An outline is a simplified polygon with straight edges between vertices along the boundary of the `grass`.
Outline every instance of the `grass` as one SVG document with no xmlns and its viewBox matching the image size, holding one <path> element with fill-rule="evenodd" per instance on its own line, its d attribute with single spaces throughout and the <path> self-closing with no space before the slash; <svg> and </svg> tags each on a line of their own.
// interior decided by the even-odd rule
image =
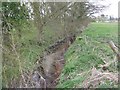
<svg viewBox="0 0 120 90">
<path fill-rule="evenodd" d="M 37 29 L 33 25 L 31 22 L 30 25 L 32 27 L 29 27 L 29 25 L 24 23 L 21 27 L 21 38 L 18 37 L 18 30 L 12 29 L 14 30 L 11 30 L 10 34 L 13 36 L 14 40 L 13 39 L 15 46 L 16 44 L 16 47 L 17 53 L 19 57 L 19 61 L 17 57 L 17 56 L 14 51 L 15 50 L 10 50 L 7 46 L 5 49 L 9 52 L 4 51 L 3 62 L 2 75 L 3 77 L 2 82 L 2 86 L 7 88 L 8 84 L 10 84 L 11 80 L 12 80 L 17 78 L 18 79 L 21 73 L 19 70 L 21 66 L 21 70 L 24 71 L 29 71 L 27 70 L 31 71 L 34 67 L 35 62 L 38 58 L 38 57 L 42 51 L 42 47 L 38 46 L 35 42 L 37 41 L 35 41 L 37 37 L 36 34 L 37 36 Z"/>
<path fill-rule="evenodd" d="M 65 56 L 66 60 L 66 65 L 61 75 L 59 87 L 80 87 L 85 79 L 85 78 L 89 76 L 90 74 L 89 70 L 94 66 L 98 68 L 99 68 L 98 65 L 103 63 L 102 59 L 105 58 L 112 60 L 114 55 L 113 54 L 112 50 L 110 49 L 106 43 L 100 43 L 108 40 L 113 40 L 116 44 L 117 42 L 117 24 L 115 23 L 92 23 L 86 30 L 83 34 L 78 37 L 77 38 L 75 42 L 71 46 L 67 52 Z M 61 31 L 63 27 L 62 27 L 58 24 L 50 24 L 43 28 L 43 36 L 45 41 L 40 47 L 36 42 L 38 41 L 36 40 L 37 34 L 37 30 L 33 24 L 34 23 L 30 23 L 30 25 L 24 24 L 21 27 L 22 32 L 21 35 L 22 35 L 20 39 L 18 37 L 17 30 L 12 30 L 11 33 L 13 35 L 15 43 L 17 46 L 18 54 L 20 57 L 20 61 L 23 72 L 24 71 L 30 70 L 30 71 L 36 66 L 34 66 L 37 59 L 42 55 L 42 51 L 48 47 L 51 44 L 55 41 L 63 37 L 64 37 L 64 35 Z M 3 60 L 2 75 L 3 76 L 2 83 L 3 87 L 7 87 L 7 86 L 11 81 L 12 79 L 17 78 L 18 78 L 20 74 L 19 69 L 19 62 L 13 50 L 9 52 L 5 52 L 5 56 L 6 58 L 3 57 L 4 61 Z M 112 71 L 115 71 L 114 65 L 108 68 Z M 9 49 L 8 47 L 4 47 L 7 48 L 5 49 L 9 51 Z M 53 26 L 57 26 L 58 27 L 57 29 Z M 78 75 L 82 73 L 84 74 L 80 75 Z"/>
<path fill-rule="evenodd" d="M 10 32 L 11 36 L 13 36 L 14 42 L 14 43 L 16 46 L 17 53 L 20 58 L 19 59 L 18 61 L 17 56 L 14 51 L 12 47 L 11 51 L 9 47 L 10 46 L 4 45 L 5 49 L 9 52 L 4 51 L 3 61 L 2 76 L 3 76 L 2 85 L 4 87 L 8 87 L 8 86 L 14 78 L 17 80 L 18 80 L 21 73 L 19 70 L 21 66 L 21 69 L 23 72 L 30 71 L 34 70 L 36 68 L 35 64 L 37 60 L 38 60 L 40 56 L 42 56 L 44 49 L 45 49 L 50 45 L 52 44 L 61 37 L 62 38 L 61 34 L 60 33 L 61 30 L 64 30 L 58 23 L 52 24 L 53 22 L 52 23 L 48 25 L 43 28 L 43 34 L 42 32 L 43 37 L 43 41 L 41 45 L 39 45 L 37 39 L 38 31 L 36 27 L 34 26 L 33 22 L 29 22 L 29 25 L 28 23 L 24 23 L 22 24 L 20 30 L 21 28 L 21 38 L 18 37 L 18 33 L 19 33 L 17 29 L 12 29 Z"/>
<path fill-rule="evenodd" d="M 74 42 L 66 53 L 65 55 L 66 63 L 65 67 L 64 68 L 60 77 L 60 79 L 59 83 L 57 87 L 60 88 L 67 88 L 82 87 L 82 84 L 85 79 L 89 76 L 90 76 L 90 72 L 89 72 L 93 66 L 97 68 L 98 69 L 100 69 L 99 65 L 102 64 L 104 64 L 103 60 L 106 60 L 104 61 L 108 62 L 112 60 L 113 60 L 115 55 L 106 42 L 110 40 L 114 40 L 113 41 L 116 45 L 118 42 L 118 38 L 117 23 L 91 23 L 87 29 L 79 36 L 76 38 L 75 42 Z M 108 70 L 111 72 L 117 72 L 117 67 L 114 65 L 111 66 L 113 67 L 109 66 Z M 106 83 L 104 84 L 97 87 L 103 88 L 102 87 L 106 88 L 111 85 L 109 83 Z M 117 86 L 113 84 L 111 87 Z"/>
</svg>

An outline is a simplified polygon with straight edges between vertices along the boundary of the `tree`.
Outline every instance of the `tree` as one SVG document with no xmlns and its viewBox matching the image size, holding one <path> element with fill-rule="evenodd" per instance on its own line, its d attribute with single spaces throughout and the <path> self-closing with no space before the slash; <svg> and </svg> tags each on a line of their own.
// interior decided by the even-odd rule
<svg viewBox="0 0 120 90">
<path fill-rule="evenodd" d="M 14 79 L 18 72 L 16 71 L 20 71 L 19 74 L 19 75 L 22 74 L 21 69 L 25 67 L 18 63 L 18 60 L 21 64 L 22 60 L 24 62 L 28 61 L 24 58 L 22 58 L 27 54 L 27 55 L 30 54 L 29 56 L 29 60 L 32 52 L 32 49 L 30 53 L 28 53 L 25 54 L 25 55 L 21 54 L 21 51 L 27 48 L 28 49 L 27 53 L 30 49 L 29 47 L 33 45 L 28 43 L 27 43 L 28 47 L 27 45 L 26 48 L 22 47 L 22 43 L 19 41 L 22 41 L 24 38 L 21 37 L 28 37 L 30 36 L 25 36 L 21 29 L 24 29 L 24 24 L 30 24 L 26 29 L 25 27 L 25 31 L 29 30 L 33 32 L 36 32 L 36 31 L 32 29 L 32 27 L 36 27 L 37 29 L 37 35 L 33 35 L 37 37 L 37 41 L 36 39 L 31 39 L 34 41 L 33 43 L 35 47 L 35 48 L 39 49 L 43 48 L 43 50 L 48 47 L 49 47 L 49 45 L 57 41 L 59 41 L 59 39 L 63 39 L 67 37 L 76 36 L 80 33 L 81 33 L 81 30 L 88 25 L 90 16 L 100 10 L 101 10 L 101 7 L 99 7 L 88 2 L 58 2 L 51 2 L 53 3 L 47 2 L 27 2 L 29 3 L 23 2 L 24 3 L 16 2 L 17 3 L 9 2 L 4 2 L 2 6 L 2 24 L 3 44 L 5 50 L 6 48 L 6 53 L 4 49 L 3 54 L 4 60 L 3 64 L 4 68 L 3 70 L 4 74 L 3 76 L 12 79 L 10 78 Z M 36 41 L 40 43 L 44 44 L 45 45 L 37 46 L 35 45 Z M 9 84 L 10 81 L 5 80 L 7 81 L 5 82 Z M 27 42 L 31 40 L 27 40 L 24 42 L 26 45 L 26 41 Z M 34 26 L 29 26 L 31 25 L 30 23 L 34 24 Z M 35 51 L 36 54 L 37 52 L 38 56 L 40 53 Z M 12 73 L 15 73 L 14 76 L 13 77 Z M 44 43 L 43 41 L 46 41 L 45 44 Z M 26 33 L 29 34 L 29 32 Z M 17 70 L 14 69 L 18 68 L 17 69 Z M 40 52 L 43 53 L 45 52 Z M 36 59 L 37 55 L 35 58 Z M 47 31 L 47 35 L 46 33 Z M 48 36 L 49 34 L 49 38 Z"/>
<path fill-rule="evenodd" d="M 66 30 L 64 30 L 67 34 L 69 31 L 69 30 L 74 32 L 75 29 L 76 31 L 76 29 L 81 27 L 83 25 L 78 24 L 80 23 L 82 24 L 83 21 L 87 20 L 87 18 L 88 18 L 93 14 L 97 12 L 103 8 L 103 6 L 101 7 L 88 2 L 82 2 L 78 3 L 74 2 L 75 3 L 70 2 L 62 3 L 63 2 L 55 3 L 42 2 L 38 3 L 38 1 L 36 4 L 35 2 L 31 4 L 33 8 L 33 10 L 35 25 L 37 26 L 38 30 L 38 36 L 39 40 L 41 38 L 43 29 L 46 24 L 49 24 L 49 22 L 57 21 L 57 19 L 59 23 L 63 24 L 63 23 L 65 24 L 64 29 Z M 67 33 L 66 31 L 67 29 Z"/>
</svg>

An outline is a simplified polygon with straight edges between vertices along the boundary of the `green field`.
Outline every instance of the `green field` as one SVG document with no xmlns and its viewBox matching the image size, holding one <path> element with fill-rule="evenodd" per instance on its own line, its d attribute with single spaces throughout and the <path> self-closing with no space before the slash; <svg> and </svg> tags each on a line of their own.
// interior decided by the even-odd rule
<svg viewBox="0 0 120 90">
<path fill-rule="evenodd" d="M 93 67 L 93 66 L 99 70 L 101 70 L 102 69 L 98 66 L 101 64 L 101 65 L 105 64 L 103 61 L 109 62 L 113 60 L 115 56 L 115 55 L 106 42 L 110 40 L 112 40 L 116 45 L 118 42 L 118 27 L 117 23 L 91 23 L 88 27 L 82 34 L 77 37 L 75 42 L 74 42 L 66 53 L 65 55 L 66 63 L 65 67 L 64 68 L 60 77 L 60 79 L 59 83 L 57 87 L 62 88 L 69 88 L 82 87 L 82 85 L 83 81 L 87 79 L 87 77 L 89 77 L 91 73 L 90 71 Z M 118 86 L 116 84 L 106 80 L 104 83 L 105 84 L 101 84 L 97 87 L 104 88 L 110 87 L 114 87 Z M 117 68 L 115 64 L 113 63 L 108 67 L 108 71 L 113 73 L 117 72 Z"/>
</svg>

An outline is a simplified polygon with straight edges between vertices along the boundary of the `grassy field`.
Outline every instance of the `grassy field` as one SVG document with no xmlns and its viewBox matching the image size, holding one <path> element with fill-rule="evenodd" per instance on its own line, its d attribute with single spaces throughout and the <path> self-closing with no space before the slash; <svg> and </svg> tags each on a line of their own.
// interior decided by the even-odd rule
<svg viewBox="0 0 120 90">
<path fill-rule="evenodd" d="M 66 64 L 64 68 L 60 77 L 60 79 L 59 83 L 57 87 L 62 88 L 69 88 L 82 87 L 83 81 L 87 79 L 87 77 L 89 77 L 91 73 L 90 71 L 93 67 L 93 66 L 99 70 L 101 70 L 102 69 L 98 66 L 105 64 L 103 61 L 109 62 L 113 60 L 115 56 L 115 55 L 106 42 L 110 40 L 112 40 L 116 45 L 118 42 L 118 28 L 117 23 L 91 23 L 89 26 L 81 35 L 77 37 L 75 42 L 74 42 L 66 53 L 65 56 L 66 60 Z M 99 85 L 98 87 L 103 88 L 111 87 L 115 87 L 117 86 L 116 84 L 106 80 L 104 83 Z M 108 71 L 113 73 L 117 72 L 117 69 L 116 64 L 113 63 L 108 67 Z"/>
</svg>

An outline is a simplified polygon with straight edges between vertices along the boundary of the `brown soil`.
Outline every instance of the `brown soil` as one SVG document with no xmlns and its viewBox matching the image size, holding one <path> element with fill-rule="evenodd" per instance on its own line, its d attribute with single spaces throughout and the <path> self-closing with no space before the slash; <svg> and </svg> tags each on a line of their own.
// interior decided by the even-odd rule
<svg viewBox="0 0 120 90">
<path fill-rule="evenodd" d="M 12 82 L 11 83 L 10 87 L 13 88 L 55 88 L 59 81 L 59 77 L 63 68 L 65 64 L 64 55 L 67 50 L 71 44 L 75 41 L 75 36 L 70 36 L 60 41 L 58 41 L 54 44 L 49 47 L 48 46 L 48 50 L 46 50 L 43 56 L 44 57 L 41 57 L 38 61 L 37 59 L 37 64 L 35 64 L 35 70 L 32 70 L 27 72 L 23 72 L 20 77 L 19 80 L 16 80 Z M 19 84 L 14 84 L 17 83 Z"/>
</svg>

